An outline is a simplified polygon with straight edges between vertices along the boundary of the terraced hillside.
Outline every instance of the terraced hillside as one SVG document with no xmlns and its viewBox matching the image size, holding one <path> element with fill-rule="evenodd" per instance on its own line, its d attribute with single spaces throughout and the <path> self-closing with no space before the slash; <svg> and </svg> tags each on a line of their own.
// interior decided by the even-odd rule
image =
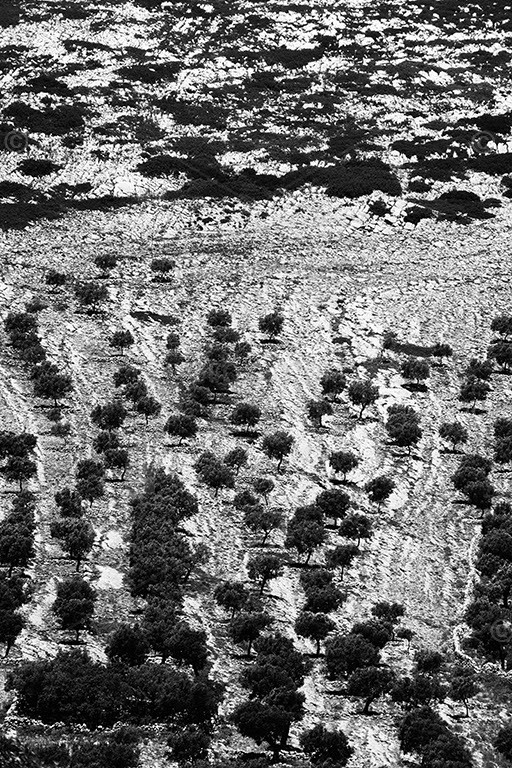
<svg viewBox="0 0 512 768">
<path fill-rule="evenodd" d="M 462 458 L 438 435 L 441 422 L 457 422 L 469 432 L 462 452 L 494 458 L 496 418 L 510 418 L 509 366 L 496 362 L 483 403 L 461 402 L 460 393 L 471 358 L 484 359 L 498 338 L 490 323 L 510 306 L 508 136 L 512 122 L 508 101 L 510 9 L 501 2 L 465 10 L 451 4 L 337 3 L 119 3 L 26 3 L 17 19 L 13 9 L 1 34 L 4 165 L 0 182 L 2 333 L 0 349 L 3 485 L 0 551 L 5 592 L 10 561 L 5 554 L 11 508 L 27 489 L 34 494 L 33 556 L 14 564 L 12 576 L 23 577 L 22 628 L 1 665 L 4 734 L 21 740 L 33 765 L 113 765 L 161 766 L 194 762 L 197 766 L 277 761 L 300 767 L 323 762 L 302 749 L 301 735 L 319 723 L 344 732 L 352 751 L 348 768 L 380 768 L 420 764 L 437 768 L 507 765 L 494 740 L 509 718 L 509 610 L 505 596 L 507 552 L 500 550 L 500 579 L 480 573 L 482 536 L 492 530 L 488 506 L 456 491 L 451 478 Z M 241 583 L 249 594 L 241 616 L 265 613 L 272 622 L 262 635 L 283 634 L 301 655 L 296 691 L 303 695 L 282 751 L 268 728 L 252 739 L 234 714 L 249 701 L 270 702 L 246 681 L 266 654 L 261 639 L 247 659 L 247 640 L 236 642 L 235 621 L 213 596 L 224 581 Z M 370 667 L 393 672 L 395 679 L 365 714 L 350 676 L 333 672 L 335 640 L 371 618 L 376 603 L 400 603 L 405 611 Z M 37 707 L 24 689 L 20 670 L 43 670 L 59 654 L 84 650 L 98 668 L 117 676 L 97 711 L 77 714 L 68 685 L 96 706 L 92 683 L 73 656 L 72 672 L 52 670 L 55 687 L 42 683 Z M 469 751 L 456 762 L 403 747 L 403 719 L 423 703 L 439 713 L 455 744 Z M 337 604 L 324 611 L 333 624 L 317 658 L 313 641 L 296 633 L 296 623 L 308 599 L 304 576 L 322 571 L 342 593 Z M 319 493 L 337 489 L 349 494 L 349 515 L 363 515 L 372 527 L 349 567 L 327 567 L 335 547 L 356 543 L 357 537 L 319 511 Z M 93 527 L 94 541 L 80 564 L 64 550 L 54 524 L 63 518 L 54 493 L 75 486 L 85 489 L 78 519 Z M 419 650 L 442 652 L 441 670 L 426 672 L 428 686 L 448 686 L 461 665 L 474 682 L 468 717 L 452 691 L 399 696 L 399 680 L 416 675 Z M 79 577 L 96 591 L 92 621 L 64 628 L 53 608 L 59 589 L 78 569 Z M 265 540 L 247 525 L 247 508 L 233 501 L 261 476 L 275 483 L 268 497 L 248 506 L 281 510 L 282 522 Z M 122 624 L 150 627 L 146 661 L 127 668 L 106 658 L 112 635 Z M 128 413 L 116 429 L 129 463 L 97 449 L 100 426 L 93 409 L 121 400 Z M 418 415 L 422 435 L 410 448 L 393 443 L 386 429 L 390 406 L 411 406 Z M 173 496 L 155 523 L 151 479 L 159 468 L 177 477 L 198 503 Z M 12 458 L 5 433 L 36 435 L 34 475 L 6 471 Z M 206 450 L 220 463 L 235 448 L 245 449 L 247 462 L 217 485 L 196 464 Z M 43 357 L 71 382 L 55 407 L 35 372 Z M 297 548 L 290 536 L 298 509 L 322 529 L 318 546 Z M 176 627 L 205 634 L 206 662 L 196 668 L 176 639 Z M 103 489 L 89 503 L 79 464 L 88 458 L 101 465 Z M 492 466 L 493 507 L 510 499 L 507 460 Z M 243 402 L 261 408 L 255 435 L 231 423 L 232 411 Z M 328 462 L 334 451 L 353 451 L 360 460 L 344 484 Z M 294 439 L 280 466 L 265 450 L 265 437 L 280 430 Z M 349 386 L 368 379 L 379 395 L 360 417 Z M 409 358 L 430 362 L 426 386 L 411 386 L 401 372 Z M 378 508 L 364 486 L 381 474 L 393 479 L 393 494 Z M 165 430 L 169 417 L 192 413 L 197 433 L 183 439 Z M 261 588 L 252 564 L 262 554 L 278 558 L 277 574 Z M 115 386 L 115 373 L 126 364 L 138 369 L 143 392 Z M 329 368 L 342 372 L 347 382 L 337 399 L 322 391 L 321 378 Z M 482 598 L 487 609 L 477 644 L 466 612 Z M 275 310 L 283 320 L 282 332 L 269 341 L 258 321 Z M 177 612 L 159 632 L 150 609 Z M 169 360 L 169 334 L 177 334 L 183 359 Z M 119 330 L 133 341 L 123 353 L 110 343 Z M 219 361 L 227 383 L 204 369 L 208 359 Z M 220 308 L 232 315 L 227 326 L 206 321 Z M 186 733 L 196 749 L 180 752 L 172 740 Z M 312 400 L 329 411 L 320 421 L 307 414 Z M 448 343 L 454 353 L 440 362 L 431 347 Z M 146 419 L 140 402 L 146 397 L 157 403 Z M 290 711 L 275 701 L 270 720 Z M 191 398 L 190 386 L 198 382 L 208 390 Z M 206 715 L 196 701 L 216 700 Z M 186 500 L 194 514 L 174 514 Z M 136 511 L 145 491 L 145 517 Z M 11 151 L 25 133 L 29 143 Z"/>
</svg>

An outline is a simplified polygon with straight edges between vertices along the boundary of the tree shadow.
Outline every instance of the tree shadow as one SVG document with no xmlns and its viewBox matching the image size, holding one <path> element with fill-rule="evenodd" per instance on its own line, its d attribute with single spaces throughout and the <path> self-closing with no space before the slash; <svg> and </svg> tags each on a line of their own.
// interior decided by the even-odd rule
<svg viewBox="0 0 512 768">
<path fill-rule="evenodd" d="M 469 407 L 462 407 L 458 410 L 461 412 L 472 413 L 476 415 L 482 415 L 487 413 L 487 410 L 485 409 L 474 407 L 475 408 Z"/>
<path fill-rule="evenodd" d="M 229 433 L 234 437 L 244 439 L 246 442 L 253 443 L 260 437 L 262 433 L 258 431 L 233 430 Z"/>
<path fill-rule="evenodd" d="M 428 392 L 428 387 L 426 384 L 413 382 L 406 382 L 401 386 L 411 392 Z"/>
</svg>

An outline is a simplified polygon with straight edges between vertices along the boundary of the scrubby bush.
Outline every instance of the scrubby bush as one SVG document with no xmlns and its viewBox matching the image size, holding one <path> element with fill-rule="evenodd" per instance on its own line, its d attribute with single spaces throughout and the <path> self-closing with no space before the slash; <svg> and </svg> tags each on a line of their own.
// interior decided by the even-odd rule
<svg viewBox="0 0 512 768">
<path fill-rule="evenodd" d="M 161 281 L 166 281 L 167 277 L 166 276 L 175 268 L 176 264 L 173 260 L 165 257 L 161 258 L 156 258 L 151 261 L 150 267 L 152 271 L 158 276 L 154 279 Z"/>
<path fill-rule="evenodd" d="M 468 366 L 465 371 L 467 379 L 475 378 L 486 381 L 490 378 L 493 372 L 494 368 L 492 360 L 480 360 L 476 358 L 472 358 L 470 361 Z"/>
<path fill-rule="evenodd" d="M 271 624 L 272 620 L 268 614 L 261 612 L 250 613 L 246 612 L 241 612 L 231 620 L 229 629 L 231 637 L 235 643 L 240 644 L 247 643 L 247 657 L 250 659 L 253 642 L 260 636 L 261 632 Z"/>
<path fill-rule="evenodd" d="M 251 700 L 238 706 L 232 715 L 232 719 L 240 733 L 244 736 L 252 738 L 258 743 L 267 742 L 273 753 L 273 762 L 278 762 L 281 750 L 286 747 L 289 731 L 292 723 L 303 718 L 305 695 L 287 687 L 273 689 L 263 700 L 257 699 Z"/>
<path fill-rule="evenodd" d="M 10 456 L 4 466 L 0 468 L 0 473 L 5 477 L 7 481 L 16 482 L 19 484 L 20 493 L 23 489 L 23 484 L 37 474 L 37 467 L 34 461 L 26 456 Z"/>
<path fill-rule="evenodd" d="M 490 386 L 484 381 L 475 377 L 469 377 L 461 385 L 459 392 L 459 398 L 462 402 L 471 403 L 470 410 L 474 410 L 477 401 L 484 401 L 490 391 Z"/>
<path fill-rule="evenodd" d="M 360 552 L 359 548 L 353 544 L 346 545 L 338 545 L 333 549 L 328 551 L 326 557 L 326 565 L 328 568 L 335 569 L 339 568 L 341 577 L 343 578 L 345 569 L 349 567 Z"/>
<path fill-rule="evenodd" d="M 260 318 L 258 322 L 258 326 L 260 331 L 268 336 L 273 340 L 282 332 L 284 321 L 284 316 L 278 311 L 274 311 Z"/>
<path fill-rule="evenodd" d="M 76 571 L 79 571 L 81 562 L 90 552 L 93 546 L 95 538 L 95 533 L 92 525 L 88 522 L 82 519 L 74 517 L 70 517 L 62 520 L 54 521 L 51 525 L 51 536 L 60 540 L 62 548 L 70 558 L 76 562 Z"/>
<path fill-rule="evenodd" d="M 112 254 L 101 254 L 96 256 L 94 260 L 95 265 L 106 275 L 113 269 L 117 266 L 118 260 L 116 255 Z"/>
<path fill-rule="evenodd" d="M 370 519 L 366 516 L 355 512 L 348 515 L 341 521 L 338 533 L 343 537 L 357 540 L 356 541 L 356 546 L 359 547 L 362 538 L 367 539 L 372 536 L 372 524 Z"/>
<path fill-rule="evenodd" d="M 286 548 L 296 549 L 299 555 L 306 555 L 305 564 L 307 565 L 314 551 L 325 541 L 326 533 L 323 525 L 311 520 L 299 520 L 293 517 L 288 526 L 285 544 Z"/>
<path fill-rule="evenodd" d="M 512 723 L 508 723 L 500 729 L 494 743 L 496 749 L 507 761 L 512 761 Z"/>
<path fill-rule="evenodd" d="M 237 475 L 241 467 L 247 464 L 248 460 L 248 454 L 246 450 L 240 447 L 236 447 L 230 451 L 226 454 L 223 460 L 228 467 L 232 467 L 236 468 Z"/>
<path fill-rule="evenodd" d="M 85 652 L 74 651 L 67 653 L 60 653 L 53 659 L 28 662 L 19 665 L 9 677 L 8 688 L 16 691 L 19 709 L 22 714 L 46 723 L 85 724 L 88 728 L 111 727 L 120 720 L 142 723 L 168 722 L 170 718 L 186 723 L 203 723 L 208 726 L 216 713 L 221 696 L 221 688 L 204 676 L 193 680 L 184 672 L 178 671 L 167 665 L 144 664 L 138 667 L 114 666 L 93 662 Z M 131 742 L 130 734 L 120 728 L 116 736 L 120 744 Z M 114 768 L 132 768 L 132 764 L 124 761 Z M 115 765 L 108 759 L 99 765 Z"/>
<path fill-rule="evenodd" d="M 407 359 L 409 360 L 404 361 L 401 367 L 401 372 L 404 378 L 415 381 L 416 385 L 418 385 L 430 376 L 430 371 L 428 363 L 426 361 L 414 358 Z"/>
<path fill-rule="evenodd" d="M 374 386 L 368 381 L 357 381 L 350 384 L 348 391 L 349 400 L 355 405 L 360 407 L 358 419 L 361 419 L 366 408 L 375 403 L 379 396 L 379 392 L 378 387 Z"/>
<path fill-rule="evenodd" d="M 120 440 L 118 434 L 115 432 L 110 432 L 103 430 L 93 439 L 93 448 L 98 454 L 102 454 L 107 450 L 114 450 L 120 447 Z"/>
<path fill-rule="evenodd" d="M 262 449 L 270 459 L 274 459 L 278 460 L 277 469 L 279 473 L 283 459 L 290 454 L 294 441 L 293 436 L 283 431 L 277 431 L 268 435 L 263 438 Z"/>
<path fill-rule="evenodd" d="M 322 723 L 317 725 L 301 734 L 300 741 L 302 747 L 314 766 L 336 765 L 342 768 L 348 763 L 354 752 L 346 735 L 340 730 L 329 731 Z"/>
<path fill-rule="evenodd" d="M 98 305 L 107 300 L 109 295 L 107 287 L 94 282 L 88 281 L 90 282 L 77 283 L 75 286 L 74 293 L 77 300 L 83 307 L 90 307 L 92 311 L 97 311 Z"/>
<path fill-rule="evenodd" d="M 276 578 L 282 574 L 282 565 L 280 559 L 273 555 L 267 555 L 263 554 L 252 557 L 247 564 L 248 575 L 251 580 L 259 582 L 260 589 L 259 594 L 263 594 L 264 586 L 271 580 Z"/>
<path fill-rule="evenodd" d="M 138 382 L 141 374 L 140 370 L 130 365 L 121 365 L 114 375 L 114 385 L 117 389 L 121 386 L 125 386 L 134 384 Z"/>
<path fill-rule="evenodd" d="M 171 759 L 181 765 L 187 766 L 196 764 L 199 761 L 205 761 L 208 756 L 208 750 L 211 739 L 210 735 L 203 729 L 196 726 L 187 726 L 184 730 L 170 736 L 167 743 L 171 749 L 170 754 Z"/>
<path fill-rule="evenodd" d="M 325 396 L 330 396 L 336 401 L 341 393 L 346 387 L 346 379 L 343 373 L 335 368 L 331 368 L 326 371 L 321 378 L 320 382 L 322 389 L 322 394 Z"/>
<path fill-rule="evenodd" d="M 186 359 L 182 352 L 178 349 L 170 349 L 165 358 L 165 364 L 170 365 L 174 374 L 176 373 L 176 366 L 178 366 L 185 362 Z"/>
<path fill-rule="evenodd" d="M 491 326 L 491 330 L 500 334 L 505 340 L 512 335 L 512 316 L 502 314 L 492 319 Z"/>
<path fill-rule="evenodd" d="M 245 431 L 249 433 L 257 424 L 261 417 L 261 410 L 258 406 L 244 402 L 236 406 L 230 416 L 230 422 L 237 426 L 243 427 Z"/>
<path fill-rule="evenodd" d="M 388 408 L 388 419 L 386 423 L 386 429 L 390 437 L 396 445 L 407 448 L 410 456 L 412 446 L 417 444 L 422 436 L 422 431 L 419 425 L 419 419 L 417 414 L 411 406 L 394 405 Z"/>
<path fill-rule="evenodd" d="M 207 318 L 207 322 L 209 326 L 216 327 L 226 327 L 230 326 L 232 321 L 231 315 L 228 310 L 218 309 L 212 309 L 208 314 Z"/>
<path fill-rule="evenodd" d="M 368 494 L 370 501 L 377 504 L 377 509 L 380 510 L 381 505 L 388 499 L 395 489 L 395 484 L 392 479 L 385 475 L 381 475 L 374 478 L 364 485 L 365 490 Z"/>
<path fill-rule="evenodd" d="M 327 400 L 309 400 L 307 407 L 308 415 L 312 422 L 318 427 L 322 427 L 322 420 L 323 416 L 332 414 L 332 406 Z"/>
<path fill-rule="evenodd" d="M 452 700 L 464 703 L 466 718 L 469 714 L 469 708 L 468 701 L 478 693 L 480 689 L 477 683 L 475 672 L 470 667 L 459 665 L 450 670 L 448 695 Z"/>
<path fill-rule="evenodd" d="M 380 652 L 373 644 L 358 634 L 341 635 L 337 634 L 327 638 L 325 658 L 328 674 L 331 679 L 341 678 L 351 674 L 357 669 L 377 666 L 380 660 Z"/>
<path fill-rule="evenodd" d="M 128 467 L 130 463 L 128 451 L 123 448 L 105 448 L 103 456 L 106 469 L 115 470 L 121 470 L 121 474 L 119 480 L 123 481 Z"/>
<path fill-rule="evenodd" d="M 111 662 L 123 664 L 130 666 L 140 666 L 145 662 L 150 650 L 150 646 L 145 633 L 138 624 L 133 625 L 125 624 L 120 624 L 109 639 L 106 649 L 106 655 Z"/>
<path fill-rule="evenodd" d="M 443 422 L 440 426 L 438 431 L 441 438 L 452 443 L 452 450 L 455 450 L 456 445 L 466 443 L 468 439 L 468 433 L 467 429 L 457 422 Z"/>
<path fill-rule="evenodd" d="M 268 505 L 268 494 L 274 489 L 275 485 L 272 479 L 268 478 L 259 477 L 253 481 L 252 485 L 256 493 L 263 495 L 265 501 Z"/>
<path fill-rule="evenodd" d="M 81 496 L 75 491 L 73 491 L 69 488 L 65 488 L 56 492 L 54 497 L 60 513 L 64 517 L 69 517 L 74 518 L 81 517 L 83 513 L 82 502 Z"/>
<path fill-rule="evenodd" d="M 318 494 L 315 500 L 315 507 L 324 515 L 333 519 L 335 526 L 339 518 L 343 518 L 350 507 L 351 502 L 348 494 L 343 490 L 335 488 L 323 491 Z"/>
<path fill-rule="evenodd" d="M 121 354 L 123 354 L 125 349 L 127 349 L 134 344 L 134 340 L 133 336 L 129 330 L 121 330 L 115 332 L 111 337 L 109 342 L 110 346 L 121 351 Z"/>
<path fill-rule="evenodd" d="M 120 400 L 115 400 L 104 405 L 96 405 L 93 409 L 90 414 L 92 422 L 102 430 L 106 430 L 110 433 L 115 430 L 119 429 L 123 424 L 128 414 L 126 409 Z"/>
<path fill-rule="evenodd" d="M 215 497 L 217 497 L 219 490 L 223 488 L 233 488 L 235 483 L 235 478 L 230 468 L 210 452 L 203 452 L 196 463 L 195 468 L 201 480 L 215 490 Z"/>
<path fill-rule="evenodd" d="M 512 344 L 504 341 L 502 342 L 498 342 L 490 346 L 488 352 L 488 358 L 491 360 L 495 360 L 502 370 L 503 373 L 510 373 L 512 366 Z"/>
<path fill-rule="evenodd" d="M 348 696 L 355 696 L 363 698 L 365 702 L 363 707 L 362 714 L 366 715 L 370 714 L 370 706 L 377 698 L 391 690 L 395 677 L 392 670 L 375 666 L 368 666 L 368 667 L 357 669 L 352 673 L 348 681 L 347 692 Z"/>
<path fill-rule="evenodd" d="M 74 631 L 76 635 L 76 642 L 78 642 L 80 630 L 90 630 L 96 596 L 95 590 L 85 581 L 81 577 L 75 576 L 58 584 L 57 595 L 53 605 L 53 611 L 58 618 L 62 629 Z"/>
<path fill-rule="evenodd" d="M 135 404 L 136 411 L 141 414 L 144 415 L 146 424 L 149 424 L 149 418 L 160 414 L 162 406 L 158 400 L 152 396 L 147 395 L 137 400 Z"/>
<path fill-rule="evenodd" d="M 194 438 L 197 433 L 197 425 L 195 419 L 191 416 L 180 414 L 175 415 L 171 415 L 165 424 L 164 431 L 171 436 L 179 437 L 178 445 L 181 445 L 183 439 Z"/>
<path fill-rule="evenodd" d="M 65 284 L 67 280 L 67 275 L 58 271 L 54 269 L 49 269 L 47 273 L 45 281 L 49 285 L 55 287 L 59 287 Z"/>
<path fill-rule="evenodd" d="M 88 500 L 92 506 L 94 500 L 102 497 L 104 493 L 104 486 L 103 481 L 105 470 L 104 466 L 101 462 L 97 462 L 91 459 L 87 459 L 79 462 L 77 468 L 77 477 L 76 490 L 81 497 Z"/>
<path fill-rule="evenodd" d="M 329 463 L 336 473 L 343 472 L 343 480 L 345 483 L 347 474 L 358 466 L 360 462 L 360 460 L 353 451 L 337 451 L 331 453 L 329 459 Z"/>
<path fill-rule="evenodd" d="M 295 630 L 298 635 L 311 639 L 316 643 L 316 655 L 320 656 L 320 644 L 327 636 L 331 632 L 336 628 L 335 624 L 325 613 L 314 613 L 303 611 L 298 617 L 295 623 Z"/>
<path fill-rule="evenodd" d="M 33 376 L 33 384 L 35 396 L 40 398 L 53 400 L 56 408 L 60 400 L 71 392 L 73 388 L 71 377 L 66 374 L 62 374 L 53 370 L 45 369 L 41 369 L 40 372 L 34 369 Z"/>
<path fill-rule="evenodd" d="M 236 582 L 228 580 L 218 585 L 214 591 L 214 597 L 217 603 L 226 610 L 230 610 L 232 617 L 245 606 L 249 598 L 249 593 L 245 586 L 240 582 Z"/>
</svg>

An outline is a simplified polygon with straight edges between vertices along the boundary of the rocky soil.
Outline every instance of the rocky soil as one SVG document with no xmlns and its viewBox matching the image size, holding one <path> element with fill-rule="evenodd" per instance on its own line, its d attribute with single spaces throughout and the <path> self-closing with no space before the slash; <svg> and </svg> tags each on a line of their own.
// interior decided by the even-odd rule
<svg viewBox="0 0 512 768">
<path fill-rule="evenodd" d="M 244 562 L 256 543 L 229 502 L 232 492 L 222 492 L 217 499 L 198 482 L 192 466 L 200 451 L 208 447 L 222 454 L 237 443 L 226 421 L 230 406 L 217 406 L 213 420 L 202 421 L 198 438 L 190 447 L 170 448 L 162 424 L 175 405 L 180 383 L 190 381 L 201 364 L 205 316 L 211 307 L 228 306 L 236 324 L 253 347 L 252 358 L 234 388 L 233 400 L 257 401 L 263 408 L 263 432 L 281 426 L 295 435 L 295 448 L 280 477 L 256 446 L 250 446 L 249 470 L 241 473 L 239 484 L 260 473 L 276 477 L 275 504 L 286 508 L 288 516 L 329 484 L 328 451 L 352 446 L 362 458 L 351 492 L 359 505 L 372 513 L 360 487 L 378 472 L 391 471 L 398 483 L 387 509 L 375 517 L 375 535 L 345 579 L 350 598 L 334 617 L 341 630 L 367 615 L 376 600 L 398 600 L 406 606 L 406 623 L 416 634 L 409 653 L 401 641 L 392 643 L 386 657 L 397 669 L 408 670 L 416 647 L 441 648 L 450 654 L 464 655 L 460 643 L 466 632 L 461 618 L 473 584 L 472 558 L 479 529 L 474 511 L 457 503 L 449 478 L 457 459 L 443 453 L 437 432 L 440 420 L 458 418 L 470 432 L 468 451 L 489 451 L 495 413 L 508 414 L 511 390 L 508 377 L 497 377 L 485 414 L 462 413 L 457 398 L 460 373 L 470 356 L 484 354 L 490 338 L 489 321 L 494 313 L 508 308 L 510 275 L 505 270 L 508 234 L 493 223 L 467 228 L 463 239 L 456 225 L 436 225 L 401 237 L 342 231 L 325 217 L 310 218 L 307 227 L 288 219 L 238 233 L 172 234 L 164 210 L 158 213 L 168 235 L 147 241 L 137 213 L 127 209 L 115 214 L 80 215 L 5 237 L 1 288 L 4 315 L 37 293 L 51 305 L 39 316 L 43 341 L 53 358 L 72 374 L 75 387 L 66 415 L 73 429 L 65 443 L 48 435 L 48 422 L 34 398 L 23 367 L 5 344 L 0 354 L 2 423 L 14 430 L 28 429 L 39 436 L 37 491 L 40 496 L 37 557 L 31 572 L 36 590 L 27 611 L 27 627 L 2 668 L 3 674 L 20 660 L 53 655 L 65 640 L 50 612 L 56 584 L 72 567 L 49 536 L 49 524 L 55 513 L 53 492 L 71 481 L 75 461 L 90 455 L 94 431 L 89 418 L 90 409 L 113 392 L 112 375 L 120 360 L 108 348 L 109 333 L 122 327 L 131 330 L 136 340 L 127 357 L 142 369 L 153 393 L 164 405 L 161 415 L 146 427 L 140 417 L 131 417 L 125 430 L 133 459 L 124 484 L 109 484 L 106 498 L 94 504 L 89 516 L 97 533 L 96 545 L 83 571 L 98 590 L 96 633 L 85 638 L 91 654 L 101 660 L 106 637 L 120 617 L 129 617 L 137 609 L 124 583 L 129 498 L 141 489 L 146 468 L 154 462 L 178 473 L 200 499 L 200 515 L 190 523 L 192 532 L 211 549 L 211 560 L 187 592 L 186 609 L 189 619 L 207 629 L 215 675 L 228 685 L 222 712 L 225 716 L 245 695 L 236 680 L 244 662 L 233 658 L 224 615 L 210 597 L 217 579 L 246 577 Z M 343 726 L 358 749 L 353 763 L 368 768 L 402 765 L 396 738 L 397 708 L 383 701 L 372 719 L 360 718 L 355 701 L 331 694 L 319 659 L 303 687 L 307 697 L 306 726 L 320 720 Z M 360 423 L 344 398 L 321 431 L 310 426 L 305 413 L 307 400 L 320 394 L 319 377 L 330 364 L 352 368 L 357 377 L 372 371 L 381 391 L 377 409 Z M 500 720 L 504 720 L 508 686 L 495 690 L 501 676 L 494 665 L 477 665 L 494 682 L 478 696 L 467 720 L 457 720 L 458 709 L 446 703 L 442 711 L 470 743 L 480 766 L 501 765 L 488 746 Z M 109 281 L 109 299 L 104 316 L 80 315 L 69 293 L 51 293 L 42 281 L 50 266 L 83 277 L 96 275 L 93 259 L 100 252 L 114 252 L 124 259 Z M 427 393 L 410 393 L 398 371 L 399 355 L 379 360 L 383 329 L 393 329 L 402 340 L 427 345 L 441 339 L 454 345 L 455 357 L 445 366 L 434 369 Z M 408 401 L 420 412 L 424 437 L 410 459 L 387 443 L 383 422 L 388 405 Z M 284 576 L 272 582 L 268 603 L 279 628 L 289 636 L 303 599 L 296 569 L 286 568 Z M 186 361 L 175 378 L 164 367 L 166 325 L 133 317 L 140 310 L 179 316 Z M 261 346 L 257 317 L 279 304 L 287 318 L 281 344 Z M 154 254 L 171 256 L 178 263 L 172 283 L 151 283 L 149 261 Z M 235 732 L 221 724 L 216 747 L 220 754 L 243 747 Z M 500 492 L 508 496 L 508 475 L 501 475 Z M 148 763 L 154 759 L 154 741 L 149 741 Z M 297 647 L 309 651 L 307 642 L 297 638 Z M 278 536 L 269 547 L 282 544 Z"/>
</svg>

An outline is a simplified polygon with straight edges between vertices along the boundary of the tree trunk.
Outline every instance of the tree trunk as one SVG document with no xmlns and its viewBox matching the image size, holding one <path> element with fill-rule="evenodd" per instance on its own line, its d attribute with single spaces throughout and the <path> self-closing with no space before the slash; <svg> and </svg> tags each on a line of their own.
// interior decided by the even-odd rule
<svg viewBox="0 0 512 768">
<path fill-rule="evenodd" d="M 283 460 L 283 457 L 281 457 L 278 462 L 277 467 L 277 472 L 281 471 L 280 470 L 281 465 Z"/>
<path fill-rule="evenodd" d="M 366 699 L 364 707 L 362 711 L 363 715 L 368 715 L 371 703 L 373 702 L 375 698 L 374 696 L 371 696 Z"/>
<path fill-rule="evenodd" d="M 316 655 L 317 657 L 320 656 L 320 643 L 321 641 L 318 637 L 316 640 Z"/>
<path fill-rule="evenodd" d="M 7 658 L 12 647 L 13 643 L 13 641 L 9 640 L 7 640 L 6 645 L 5 656 L 3 657 Z"/>
<path fill-rule="evenodd" d="M 80 567 L 81 559 L 79 556 L 76 561 L 76 572 L 79 572 Z"/>
<path fill-rule="evenodd" d="M 262 541 L 262 545 L 265 545 L 267 539 L 269 534 L 269 531 L 267 531 L 264 533 L 264 537 Z"/>
<path fill-rule="evenodd" d="M 76 633 L 75 635 L 76 643 L 80 642 L 79 641 L 79 634 L 80 630 L 78 629 L 76 629 L 75 632 Z"/>
<path fill-rule="evenodd" d="M 251 654 L 253 639 L 249 640 L 247 654 L 247 658 L 251 658 Z"/>
<path fill-rule="evenodd" d="M 264 588 L 268 580 L 266 577 L 262 579 L 262 581 L 259 593 L 261 596 L 263 593 Z"/>
<path fill-rule="evenodd" d="M 463 701 L 465 708 L 465 717 L 469 717 L 469 713 L 468 704 L 467 700 L 464 699 Z"/>
<path fill-rule="evenodd" d="M 364 411 L 365 410 L 365 406 L 363 405 L 361 409 L 359 414 L 358 419 L 361 419 Z"/>
<path fill-rule="evenodd" d="M 305 565 L 308 565 L 312 554 L 312 551 L 309 551 L 306 558 L 305 563 Z"/>
</svg>

